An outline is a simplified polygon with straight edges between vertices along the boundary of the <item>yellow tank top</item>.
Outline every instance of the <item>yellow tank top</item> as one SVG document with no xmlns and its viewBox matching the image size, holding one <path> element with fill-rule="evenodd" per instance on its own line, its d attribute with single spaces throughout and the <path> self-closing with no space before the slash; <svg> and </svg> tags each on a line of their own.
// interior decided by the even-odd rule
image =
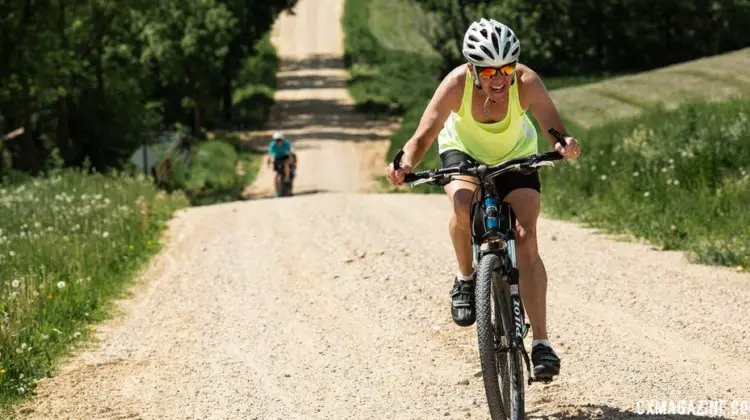
<svg viewBox="0 0 750 420">
<path fill-rule="evenodd" d="M 518 89 L 518 83 L 513 83 L 509 90 L 509 104 L 506 116 L 503 120 L 495 123 L 482 123 L 475 121 L 472 115 L 472 101 L 474 84 L 471 72 L 467 72 L 462 101 L 458 113 L 451 113 L 438 136 L 439 153 L 449 150 L 459 150 L 469 155 L 479 162 L 491 165 L 509 159 L 531 155 L 538 152 L 536 129 L 520 105 Z"/>
</svg>

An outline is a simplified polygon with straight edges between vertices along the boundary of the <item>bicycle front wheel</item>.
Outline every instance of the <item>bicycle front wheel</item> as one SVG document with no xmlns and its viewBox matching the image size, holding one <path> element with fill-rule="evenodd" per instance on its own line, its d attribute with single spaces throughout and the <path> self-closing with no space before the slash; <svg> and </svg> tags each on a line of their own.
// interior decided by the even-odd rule
<svg viewBox="0 0 750 420">
<path fill-rule="evenodd" d="M 503 266 L 499 257 L 489 253 L 481 259 L 478 266 L 475 289 L 476 317 L 479 350 L 485 391 L 492 419 L 524 420 L 524 393 L 523 366 L 520 351 L 511 351 L 510 345 L 514 332 L 510 295 L 508 283 L 503 280 Z"/>
</svg>

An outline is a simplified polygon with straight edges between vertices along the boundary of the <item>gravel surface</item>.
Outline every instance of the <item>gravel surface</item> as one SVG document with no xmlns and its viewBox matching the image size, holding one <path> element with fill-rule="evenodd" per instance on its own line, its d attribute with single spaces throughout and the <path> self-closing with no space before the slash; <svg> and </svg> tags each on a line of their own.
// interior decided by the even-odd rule
<svg viewBox="0 0 750 420">
<path fill-rule="evenodd" d="M 270 189 L 270 171 L 265 167 L 248 194 L 255 200 L 187 209 L 172 220 L 166 246 L 133 289 L 134 297 L 119 303 L 122 313 L 98 327 L 95 342 L 63 364 L 55 377 L 41 382 L 36 399 L 17 408 L 21 419 L 487 419 L 488 413 L 480 376 L 475 327 L 459 328 L 451 322 L 448 293 L 455 268 L 448 232 L 449 206 L 443 195 L 372 194 L 371 175 L 381 173 L 388 126 L 368 122 L 353 114 L 341 67 L 341 0 L 301 0 L 294 15 L 280 18 L 274 39 L 285 58 L 275 118 L 294 140 L 301 156 L 297 197 L 264 200 Z M 621 242 L 571 223 L 542 219 L 539 226 L 540 251 L 549 272 L 549 331 L 562 361 L 562 375 L 549 385 L 535 384 L 526 390 L 530 419 L 639 418 L 639 400 L 728 400 L 750 400 L 750 372 L 744 355 L 750 347 L 750 276 L 726 269 L 688 264 L 680 253 L 655 251 L 647 245 Z M 649 418 L 700 419 L 709 417 L 673 415 Z M 724 418 L 750 418 L 749 413 Z"/>
</svg>

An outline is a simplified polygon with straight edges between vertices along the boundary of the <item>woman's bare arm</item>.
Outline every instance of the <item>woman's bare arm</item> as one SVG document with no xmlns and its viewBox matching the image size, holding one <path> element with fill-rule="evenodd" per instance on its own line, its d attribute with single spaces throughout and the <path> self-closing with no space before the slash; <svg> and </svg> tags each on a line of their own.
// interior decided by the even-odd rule
<svg viewBox="0 0 750 420">
<path fill-rule="evenodd" d="M 424 112 L 414 135 L 403 145 L 404 155 L 402 159 L 402 166 L 409 169 L 416 167 L 423 159 L 424 155 L 434 142 L 451 112 L 457 112 L 461 103 L 466 71 L 465 66 L 460 66 L 447 75 L 439 85 Z"/>
</svg>

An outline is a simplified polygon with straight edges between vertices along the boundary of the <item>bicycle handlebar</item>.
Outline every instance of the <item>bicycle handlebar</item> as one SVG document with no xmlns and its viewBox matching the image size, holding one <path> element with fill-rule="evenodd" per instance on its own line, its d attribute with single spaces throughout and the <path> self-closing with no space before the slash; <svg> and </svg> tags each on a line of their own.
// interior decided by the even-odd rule
<svg viewBox="0 0 750 420">
<path fill-rule="evenodd" d="M 469 175 L 471 176 L 484 175 L 488 178 L 496 173 L 503 172 L 514 166 L 531 168 L 535 164 L 563 159 L 562 154 L 555 152 L 540 153 L 529 157 L 519 158 L 509 160 L 490 166 L 484 164 L 480 164 L 475 166 L 470 166 L 464 162 L 456 167 L 426 170 L 405 175 L 405 183 L 413 183 L 418 180 L 429 179 L 436 177 L 444 177 L 448 175 Z M 548 131 L 562 146 L 566 145 L 564 136 L 552 127 Z M 401 168 L 400 163 L 404 153 L 402 149 L 397 152 L 393 162 L 396 170 Z"/>
</svg>

